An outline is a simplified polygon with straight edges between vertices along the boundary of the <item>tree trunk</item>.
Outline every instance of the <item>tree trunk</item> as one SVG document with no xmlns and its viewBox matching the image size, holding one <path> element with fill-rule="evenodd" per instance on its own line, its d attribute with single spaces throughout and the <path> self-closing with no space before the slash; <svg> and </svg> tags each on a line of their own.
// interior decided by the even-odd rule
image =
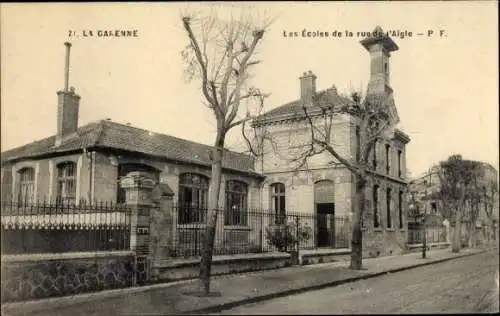
<svg viewBox="0 0 500 316">
<path fill-rule="evenodd" d="M 476 203 L 472 203 L 469 205 L 470 211 L 470 215 L 467 224 L 467 243 L 469 248 L 471 248 L 475 247 L 476 243 L 475 239 L 476 227 L 476 223 L 478 211 L 479 211 L 478 206 Z"/>
<path fill-rule="evenodd" d="M 473 246 L 473 234 L 474 234 L 473 230 L 475 225 L 472 225 L 472 223 L 468 223 L 467 236 L 467 242 L 468 248 L 472 248 Z"/>
<path fill-rule="evenodd" d="M 219 199 L 222 173 L 222 165 L 224 142 L 224 135 L 218 130 L 216 138 L 215 147 L 213 151 L 210 188 L 208 206 L 206 225 L 206 231 L 203 245 L 199 276 L 200 280 L 200 290 L 207 294 L 210 293 L 210 285 L 211 267 L 214 244 L 217 223 Z"/>
<path fill-rule="evenodd" d="M 362 270 L 362 239 L 361 220 L 364 212 L 365 204 L 365 193 L 366 181 L 365 177 L 361 176 L 356 176 L 356 191 L 355 196 L 356 206 L 355 211 L 353 215 L 352 236 L 351 243 L 351 256 L 350 269 L 357 270 Z"/>
<path fill-rule="evenodd" d="M 452 245 L 452 252 L 457 253 L 460 251 L 461 245 L 461 218 L 460 210 L 457 210 L 457 212 L 455 218 L 455 226 L 453 234 Z"/>
</svg>

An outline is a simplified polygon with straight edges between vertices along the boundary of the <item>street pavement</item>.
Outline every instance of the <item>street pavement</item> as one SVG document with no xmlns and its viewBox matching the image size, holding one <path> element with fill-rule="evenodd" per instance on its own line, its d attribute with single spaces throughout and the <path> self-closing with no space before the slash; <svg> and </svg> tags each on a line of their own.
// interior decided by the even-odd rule
<svg viewBox="0 0 500 316">
<path fill-rule="evenodd" d="M 270 300 L 246 305 L 223 311 L 218 315 L 298 314 L 409 314 L 424 313 L 428 314 L 439 313 L 499 313 L 499 305 L 498 272 L 499 266 L 498 250 L 461 258 L 434 265 L 430 265 L 374 278 L 348 283 L 339 286 Z"/>
<path fill-rule="evenodd" d="M 460 253 L 453 253 L 448 249 L 428 251 L 428 259 L 421 259 L 421 253 L 412 253 L 405 255 L 367 259 L 363 261 L 364 270 L 356 271 L 348 269 L 349 262 L 326 263 L 241 274 L 213 277 L 211 284 L 214 295 L 207 297 L 201 297 L 192 293 L 198 290 L 197 280 L 154 285 L 84 294 L 36 301 L 2 304 L 2 315 L 73 315 L 130 315 L 205 314 L 217 312 L 246 304 L 299 293 L 324 288 L 355 281 L 361 278 L 373 278 L 377 280 L 387 273 L 410 269 L 418 269 L 414 267 L 426 264 L 435 267 L 444 264 L 445 260 L 459 260 L 464 256 L 477 257 L 487 249 L 462 249 Z M 406 291 L 406 281 L 399 284 L 400 291 Z M 452 279 L 463 272 L 455 271 L 451 273 Z M 479 259 L 478 265 L 484 265 L 483 259 Z M 419 277 L 424 278 L 426 274 L 418 273 Z M 410 290 L 414 287 L 410 281 Z M 498 256 L 498 247 L 495 252 Z"/>
</svg>

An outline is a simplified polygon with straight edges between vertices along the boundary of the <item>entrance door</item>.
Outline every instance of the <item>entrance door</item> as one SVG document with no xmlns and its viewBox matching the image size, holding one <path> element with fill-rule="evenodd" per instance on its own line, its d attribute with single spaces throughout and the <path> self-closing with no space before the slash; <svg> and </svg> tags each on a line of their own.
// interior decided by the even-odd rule
<svg viewBox="0 0 500 316">
<path fill-rule="evenodd" d="M 326 247 L 334 245 L 333 236 L 336 236 L 334 231 L 335 227 L 333 219 L 334 217 L 334 203 L 317 203 L 316 205 L 317 217 L 316 221 L 317 233 L 317 240 L 316 238 L 317 247 Z"/>
</svg>

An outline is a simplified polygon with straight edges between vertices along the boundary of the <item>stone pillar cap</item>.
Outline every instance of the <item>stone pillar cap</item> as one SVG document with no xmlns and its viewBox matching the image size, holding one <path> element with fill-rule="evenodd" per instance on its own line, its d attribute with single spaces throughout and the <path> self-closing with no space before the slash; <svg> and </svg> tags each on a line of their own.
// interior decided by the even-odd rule
<svg viewBox="0 0 500 316">
<path fill-rule="evenodd" d="M 122 187 L 126 188 L 135 187 L 139 187 L 148 188 L 152 189 L 155 185 L 155 183 L 150 174 L 146 172 L 136 171 L 129 173 L 121 179 L 120 183 Z"/>
</svg>

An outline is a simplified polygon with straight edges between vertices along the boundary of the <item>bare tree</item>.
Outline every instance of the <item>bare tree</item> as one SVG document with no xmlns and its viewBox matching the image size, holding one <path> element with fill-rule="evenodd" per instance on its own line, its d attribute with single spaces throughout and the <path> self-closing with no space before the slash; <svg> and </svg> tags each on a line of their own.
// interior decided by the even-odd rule
<svg viewBox="0 0 500 316">
<path fill-rule="evenodd" d="M 493 239 L 496 240 L 497 238 L 495 231 L 495 221 L 498 221 L 498 219 L 493 212 L 498 208 L 498 183 L 495 178 L 495 180 L 489 180 L 483 188 L 483 195 L 484 193 L 483 201 L 483 205 L 485 213 L 487 218 L 488 234 L 488 241 L 490 237 L 490 232 L 493 232 Z"/>
<path fill-rule="evenodd" d="M 211 266 L 219 202 L 219 195 L 221 184 L 222 163 L 224 156 L 226 135 L 233 128 L 249 120 L 262 109 L 264 99 L 268 96 L 258 89 L 249 85 L 249 80 L 254 67 L 261 62 L 256 57 L 257 48 L 262 41 L 266 30 L 272 22 L 269 18 L 256 21 L 250 15 L 243 12 L 237 17 L 231 12 L 227 18 L 220 18 L 214 9 L 208 14 L 183 13 L 181 21 L 188 38 L 188 44 L 182 54 L 186 66 L 185 70 L 190 79 L 195 78 L 201 82 L 201 90 L 205 105 L 212 111 L 216 121 L 216 132 L 211 163 L 211 174 L 207 222 L 200 266 L 200 277 L 202 292 L 210 293 L 210 282 Z M 247 105 L 245 110 L 242 105 Z"/>
<path fill-rule="evenodd" d="M 302 119 L 306 121 L 309 133 L 306 143 L 301 144 L 292 160 L 297 164 L 297 169 L 305 167 L 311 157 L 327 152 L 334 159 L 331 164 L 340 164 L 344 166 L 354 175 L 356 182 L 355 211 L 353 215 L 351 247 L 351 257 L 350 268 L 358 270 L 362 268 L 362 236 L 361 223 L 365 208 L 365 190 L 368 178 L 372 176 L 371 171 L 373 167 L 370 161 L 370 155 L 377 141 L 384 138 L 390 137 L 394 124 L 391 119 L 385 98 L 377 94 L 369 94 L 363 99 L 360 93 L 353 92 L 350 97 L 350 103 L 339 106 L 319 104 L 316 97 L 313 98 L 313 106 L 302 106 Z M 344 113 L 353 117 L 358 130 L 358 136 L 357 153 L 354 158 L 343 156 L 334 142 L 332 126 L 338 116 L 343 115 Z"/>
<path fill-rule="evenodd" d="M 480 205 L 483 201 L 483 192 L 481 182 L 482 178 L 484 174 L 483 170 L 479 164 L 474 164 L 474 168 L 471 175 L 472 177 L 471 181 L 470 186 L 466 192 L 466 210 L 465 214 L 467 235 L 466 238 L 469 248 L 475 247 L 475 238 L 476 224 L 480 211 Z"/>
<path fill-rule="evenodd" d="M 451 222 L 454 222 L 454 229 L 452 243 L 452 252 L 459 252 L 461 245 L 461 238 L 462 222 L 467 221 L 467 230 L 475 229 L 475 221 L 477 218 L 478 208 L 475 204 L 479 196 L 477 185 L 477 180 L 481 173 L 480 163 L 474 161 L 462 159 L 462 155 L 452 155 L 445 161 L 440 162 L 440 166 L 438 174 L 440 181 L 440 187 L 437 196 L 442 204 L 442 215 Z"/>
</svg>

